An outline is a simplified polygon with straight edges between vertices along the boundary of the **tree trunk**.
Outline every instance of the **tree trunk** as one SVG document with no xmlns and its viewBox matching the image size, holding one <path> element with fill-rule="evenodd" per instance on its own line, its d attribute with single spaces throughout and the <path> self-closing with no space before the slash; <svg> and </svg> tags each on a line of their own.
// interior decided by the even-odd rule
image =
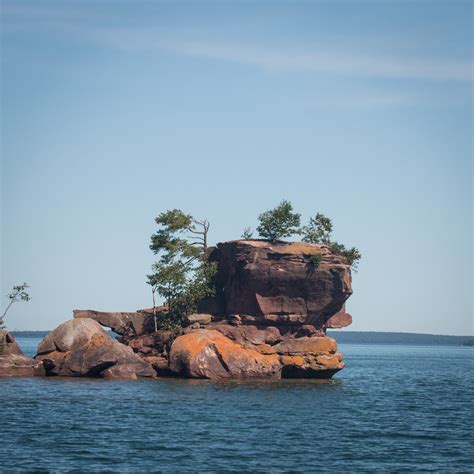
<svg viewBox="0 0 474 474">
<path fill-rule="evenodd" d="M 155 333 L 156 332 L 158 331 L 157 322 L 156 306 L 155 299 L 155 291 L 152 287 L 153 310 L 154 320 Z"/>
<path fill-rule="evenodd" d="M 11 300 L 0 319 L 2 321 L 3 321 L 7 313 L 7 312 L 11 306 L 15 301 L 16 300 Z"/>
</svg>

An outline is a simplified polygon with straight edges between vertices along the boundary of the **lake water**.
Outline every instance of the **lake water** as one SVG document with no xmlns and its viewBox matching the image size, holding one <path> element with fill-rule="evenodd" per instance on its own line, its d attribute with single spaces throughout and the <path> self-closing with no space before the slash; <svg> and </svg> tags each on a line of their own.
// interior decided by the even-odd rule
<svg viewBox="0 0 474 474">
<path fill-rule="evenodd" d="M 340 345 L 348 366 L 331 381 L 223 382 L 168 379 L 125 381 L 48 378 L 0 379 L 1 420 L 0 471 L 149 472 L 231 471 L 288 472 L 473 472 L 473 365 L 474 349 L 469 347 L 364 345 Z M 17 338 L 25 352 L 34 353 L 38 338 Z"/>
</svg>

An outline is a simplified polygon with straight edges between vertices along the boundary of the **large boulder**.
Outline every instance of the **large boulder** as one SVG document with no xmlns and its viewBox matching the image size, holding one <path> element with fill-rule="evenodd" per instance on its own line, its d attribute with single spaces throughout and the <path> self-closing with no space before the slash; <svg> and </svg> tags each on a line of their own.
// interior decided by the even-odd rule
<svg viewBox="0 0 474 474">
<path fill-rule="evenodd" d="M 11 334 L 5 331 L 0 331 L 0 377 L 15 376 L 40 376 L 45 374 L 42 362 L 27 356 L 25 356 Z"/>
<path fill-rule="evenodd" d="M 312 325 L 321 329 L 329 318 L 340 311 L 348 297 L 352 294 L 350 266 L 343 257 L 333 254 L 328 246 L 298 242 L 294 243 L 241 240 L 221 243 L 209 253 L 208 260 L 218 262 L 218 270 L 215 281 L 217 291 L 215 296 L 204 301 L 199 308 L 200 312 L 227 315 L 249 315 L 261 324 L 282 325 Z"/>
<path fill-rule="evenodd" d="M 179 337 L 175 340 L 171 348 L 170 359 L 170 368 L 173 373 L 193 378 L 223 379 L 234 378 L 279 378 L 281 369 L 278 356 L 274 354 L 266 355 L 260 353 L 253 349 L 247 349 L 232 341 L 216 330 L 197 329 Z"/>
<path fill-rule="evenodd" d="M 282 378 L 329 378 L 344 367 L 341 354 L 337 352 L 337 345 L 335 340 L 327 336 L 318 337 L 305 337 L 289 339 L 282 341 L 272 348 L 279 354 L 282 367 Z"/>
<path fill-rule="evenodd" d="M 42 361 L 48 375 L 71 376 L 80 376 L 135 379 L 139 377 L 155 377 L 156 373 L 151 365 L 133 352 L 132 348 L 128 347 L 113 339 L 107 334 L 98 322 L 88 318 L 79 318 L 63 323 L 45 337 L 38 346 L 37 359 Z"/>
</svg>

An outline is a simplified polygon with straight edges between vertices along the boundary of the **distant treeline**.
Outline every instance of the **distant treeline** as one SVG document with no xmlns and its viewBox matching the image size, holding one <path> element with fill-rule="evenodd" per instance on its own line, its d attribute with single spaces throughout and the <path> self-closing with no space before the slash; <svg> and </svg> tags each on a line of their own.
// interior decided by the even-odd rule
<svg viewBox="0 0 474 474">
<path fill-rule="evenodd" d="M 327 334 L 335 338 L 338 343 L 357 344 L 400 344 L 423 345 L 463 345 L 470 346 L 474 345 L 474 336 L 457 336 L 437 335 L 413 333 L 393 332 L 372 332 L 344 331 L 330 330 Z"/>
<path fill-rule="evenodd" d="M 11 334 L 15 337 L 35 337 L 42 338 L 46 336 L 51 331 L 11 331 Z"/>
<path fill-rule="evenodd" d="M 395 332 L 369 332 L 347 331 L 329 330 L 328 335 L 335 338 L 338 343 L 345 344 L 400 344 L 423 345 L 457 345 L 474 346 L 474 336 L 451 336 Z M 11 331 L 15 337 L 31 337 L 44 338 L 48 333 L 48 331 Z"/>
</svg>

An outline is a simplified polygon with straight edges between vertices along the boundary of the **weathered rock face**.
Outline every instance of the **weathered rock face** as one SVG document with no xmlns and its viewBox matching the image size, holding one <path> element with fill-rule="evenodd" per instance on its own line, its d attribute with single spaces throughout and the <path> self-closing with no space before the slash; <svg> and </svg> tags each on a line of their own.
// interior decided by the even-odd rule
<svg viewBox="0 0 474 474">
<path fill-rule="evenodd" d="M 352 323 L 352 316 L 348 313 L 347 313 L 345 309 L 345 304 L 342 309 L 337 313 L 328 319 L 325 324 L 325 328 L 330 328 L 334 329 L 341 328 L 348 326 Z"/>
<path fill-rule="evenodd" d="M 47 375 L 72 376 L 83 376 L 113 378 L 120 378 L 155 377 L 156 373 L 150 364 L 134 353 L 132 349 L 111 338 L 96 321 L 86 318 L 80 318 L 65 322 L 45 337 L 38 346 L 37 359 L 43 362 Z"/>
<path fill-rule="evenodd" d="M 218 262 L 218 272 L 216 278 L 217 296 L 202 303 L 200 311 L 225 315 L 248 315 L 254 318 L 257 323 L 276 325 L 312 325 L 321 329 L 329 318 L 340 311 L 348 297 L 352 294 L 350 268 L 344 258 L 331 253 L 330 248 L 324 245 L 301 243 L 272 243 L 260 241 L 232 241 L 219 244 L 209 255 L 209 260 Z"/>
<path fill-rule="evenodd" d="M 212 329 L 194 329 L 177 338 L 171 347 L 170 360 L 170 370 L 176 374 L 196 378 L 224 379 L 229 378 L 328 378 L 344 367 L 341 354 L 337 353 L 337 345 L 333 339 L 325 336 L 283 339 L 277 336 L 278 328 L 267 328 L 261 331 L 257 329 L 250 334 L 239 334 L 235 331 L 228 331 L 224 325 L 217 325 Z M 221 331 L 226 331 L 231 337 L 226 337 Z"/>
<path fill-rule="evenodd" d="M 154 329 L 153 315 L 145 311 L 129 312 L 103 312 L 92 310 L 74 310 L 73 315 L 74 319 L 90 318 L 94 320 L 103 326 L 110 328 L 117 334 L 129 336 L 139 336 L 144 334 L 151 333 Z"/>
<path fill-rule="evenodd" d="M 45 371 L 41 362 L 27 356 L 25 356 L 11 334 L 5 331 L 0 331 L 0 377 L 13 376 L 38 376 L 45 375 Z"/>
<path fill-rule="evenodd" d="M 217 331 L 199 329 L 178 337 L 174 342 L 171 348 L 170 359 L 170 368 L 172 372 L 194 378 L 224 379 L 229 378 L 280 378 L 280 365 L 277 355 L 264 355 L 252 349 L 245 349 Z"/>
<path fill-rule="evenodd" d="M 333 254 L 328 246 L 315 244 L 253 241 L 232 241 L 219 244 L 208 253 L 208 260 L 218 262 L 218 272 L 215 278 L 216 296 L 202 302 L 198 313 L 188 316 L 183 328 L 177 331 L 154 330 L 153 308 L 131 313 L 107 313 L 90 310 L 74 310 L 75 321 L 94 321 L 110 328 L 120 335 L 119 341 L 160 375 L 178 375 L 197 378 L 223 379 L 230 378 L 329 378 L 345 366 L 334 340 L 326 336 L 326 329 L 343 327 L 351 324 L 352 318 L 345 310 L 344 303 L 352 293 L 350 267 L 344 258 Z M 56 355 L 55 371 L 69 375 L 73 372 L 88 375 L 99 373 L 104 376 L 123 377 L 134 373 L 133 364 L 121 363 L 111 364 L 104 351 L 96 355 L 92 337 L 86 337 L 85 347 L 97 365 L 79 357 L 79 350 L 59 350 L 60 354 L 71 352 L 67 364 L 63 365 L 61 355 Z M 54 348 L 48 347 L 49 354 L 55 353 Z M 158 311 L 167 312 L 162 306 Z"/>
</svg>

